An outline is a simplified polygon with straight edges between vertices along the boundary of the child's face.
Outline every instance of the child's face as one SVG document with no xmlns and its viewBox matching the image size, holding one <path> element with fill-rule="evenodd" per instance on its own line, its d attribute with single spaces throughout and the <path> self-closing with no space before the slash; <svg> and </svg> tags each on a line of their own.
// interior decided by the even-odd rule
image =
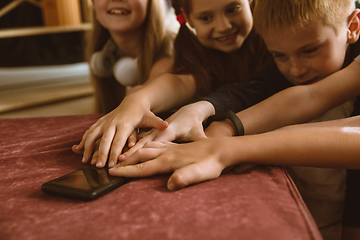
<svg viewBox="0 0 360 240">
<path fill-rule="evenodd" d="M 296 85 L 312 84 L 341 69 L 344 62 L 346 52 L 348 43 L 347 32 L 348 28 L 344 25 L 337 35 L 333 28 L 317 22 L 311 22 L 305 29 L 296 31 L 280 31 L 267 34 L 263 37 L 268 49 L 272 54 L 279 70 L 289 81 Z"/>
<path fill-rule="evenodd" d="M 192 0 L 192 10 L 187 19 L 191 26 L 195 28 L 197 37 L 201 44 L 207 47 L 225 52 L 231 52 L 239 49 L 250 32 L 253 25 L 253 21 L 250 6 L 251 0 Z"/>
<path fill-rule="evenodd" d="M 144 22 L 146 15 L 147 10 L 148 0 L 124 0 L 120 1 L 112 0 L 93 0 L 94 5 L 94 9 L 96 13 L 96 16 L 101 25 L 110 31 L 119 32 L 127 32 L 137 30 L 141 27 Z"/>
</svg>

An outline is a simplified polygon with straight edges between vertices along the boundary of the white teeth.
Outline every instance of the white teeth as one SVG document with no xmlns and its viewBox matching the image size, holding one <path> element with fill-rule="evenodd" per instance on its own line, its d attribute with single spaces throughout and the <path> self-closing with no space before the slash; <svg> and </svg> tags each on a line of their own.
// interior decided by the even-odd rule
<svg viewBox="0 0 360 240">
<path fill-rule="evenodd" d="M 227 41 L 227 40 L 232 38 L 234 35 L 235 34 L 230 34 L 232 35 L 229 35 L 225 37 L 219 37 L 218 40 L 221 41 Z"/>
<path fill-rule="evenodd" d="M 129 12 L 117 9 L 113 9 L 108 12 L 111 14 L 116 14 L 121 15 L 126 14 Z"/>
</svg>

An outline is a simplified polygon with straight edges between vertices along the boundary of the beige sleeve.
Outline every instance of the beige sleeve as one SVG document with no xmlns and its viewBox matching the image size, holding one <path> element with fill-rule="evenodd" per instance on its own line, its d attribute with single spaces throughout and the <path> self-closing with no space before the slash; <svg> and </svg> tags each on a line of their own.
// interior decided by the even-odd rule
<svg viewBox="0 0 360 240">
<path fill-rule="evenodd" d="M 358 55 L 355 59 L 356 62 L 360 64 L 360 55 Z"/>
</svg>

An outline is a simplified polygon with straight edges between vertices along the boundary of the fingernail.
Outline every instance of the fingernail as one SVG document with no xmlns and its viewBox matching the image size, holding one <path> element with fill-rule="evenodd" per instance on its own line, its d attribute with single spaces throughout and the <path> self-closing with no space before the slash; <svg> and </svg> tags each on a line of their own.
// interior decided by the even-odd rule
<svg viewBox="0 0 360 240">
<path fill-rule="evenodd" d="M 113 166 L 115 165 L 114 162 L 110 162 L 108 166 L 109 166 L 109 168 L 115 167 Z"/>
<path fill-rule="evenodd" d="M 79 150 L 79 145 L 74 145 L 76 146 L 76 150 Z"/>
<path fill-rule="evenodd" d="M 120 165 L 116 165 L 112 168 L 109 168 L 109 173 L 112 175 L 118 175 L 119 174 L 118 170 L 122 168 L 118 166 Z"/>
<path fill-rule="evenodd" d="M 172 191 L 176 190 L 176 189 L 173 183 L 171 182 L 169 182 L 167 186 L 168 188 L 168 190 Z"/>
<path fill-rule="evenodd" d="M 85 156 L 83 156 L 82 161 L 84 164 L 86 161 Z"/>
</svg>

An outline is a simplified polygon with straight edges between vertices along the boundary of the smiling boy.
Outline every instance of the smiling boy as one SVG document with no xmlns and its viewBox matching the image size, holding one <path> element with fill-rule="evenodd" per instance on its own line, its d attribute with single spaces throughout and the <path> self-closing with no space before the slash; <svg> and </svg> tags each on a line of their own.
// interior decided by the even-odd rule
<svg viewBox="0 0 360 240">
<path fill-rule="evenodd" d="M 202 114 L 208 116 L 229 110 L 237 112 L 251 106 L 284 89 L 296 85 L 305 85 L 317 82 L 347 65 L 360 53 L 359 44 L 355 44 L 359 36 L 359 10 L 355 10 L 354 0 L 315 0 L 311 1 L 267 0 L 258 0 L 254 14 L 254 28 L 263 38 L 269 50 L 273 55 L 275 62 L 258 74 L 247 85 L 241 84 L 234 84 L 224 87 L 205 98 L 198 104 L 206 105 Z M 345 170 L 337 169 L 324 169 L 293 167 L 291 171 L 295 182 L 325 239 L 341 239 L 341 222 L 345 189 Z M 263 132 L 264 127 L 260 113 L 258 117 L 251 115 L 240 117 L 243 123 L 246 134 Z M 354 101 L 350 101 L 333 110 L 330 116 L 322 117 L 321 120 L 328 120 L 349 117 L 353 109 Z M 275 113 L 279 110 L 276 105 L 262 110 Z M 136 172 L 138 176 L 147 171 L 146 164 Z M 116 171 L 120 172 L 121 168 L 112 170 L 112 174 L 116 175 Z M 286 119 L 286 112 L 282 111 L 281 113 Z M 142 156 L 146 155 L 142 150 Z"/>
<path fill-rule="evenodd" d="M 318 1 L 258 0 L 254 14 L 254 26 L 257 32 L 263 37 L 268 49 L 272 53 L 277 68 L 271 67 L 259 75 L 257 86 L 259 101 L 263 97 L 263 93 L 271 94 L 281 90 L 281 86 L 286 88 L 286 83 L 281 84 L 281 79 L 285 79 L 295 85 L 305 85 L 317 82 L 337 71 L 349 63 L 360 53 L 358 45 L 349 46 L 357 42 L 359 35 L 359 10 L 355 10 L 354 2 L 350 0 Z M 300 167 L 289 167 L 295 182 L 325 239 L 341 239 L 341 221 L 343 210 L 343 203 L 345 195 L 345 183 L 346 175 L 345 170 L 337 169 L 324 169 Z M 236 112 L 245 108 L 247 95 L 242 85 L 235 91 L 232 85 L 205 98 L 214 105 L 216 112 L 220 112 L 230 109 Z M 323 115 L 320 120 L 330 120 L 349 117 L 353 109 L 354 101 L 350 101 Z M 247 134 L 263 132 L 259 128 L 264 125 L 252 115 L 242 114 L 240 118 Z M 260 110 L 278 112 L 277 106 L 273 106 L 269 109 L 258 109 L 260 114 Z M 280 114 L 286 119 L 286 116 L 283 110 Z"/>
<path fill-rule="evenodd" d="M 349 64 L 359 53 L 359 47 L 349 45 L 357 42 L 359 35 L 359 10 L 355 10 L 353 0 L 319 1 L 298 1 L 278 0 L 274 1 L 268 0 L 259 0 L 254 13 L 254 26 L 257 32 L 263 37 L 268 49 L 272 53 L 277 69 L 273 68 L 267 71 L 272 71 L 276 74 L 260 75 L 260 82 L 258 92 L 261 93 L 281 90 L 278 85 L 273 85 L 270 83 L 281 83 L 280 78 L 285 79 L 295 85 L 305 85 L 314 83 L 341 69 L 345 65 Z M 345 170 L 337 169 L 323 169 L 300 167 L 289 167 L 296 184 L 325 239 L 341 239 L 341 221 L 343 210 L 343 203 L 345 195 L 345 181 L 346 177 Z M 216 113 L 229 109 L 237 111 L 244 109 L 244 99 L 247 98 L 242 86 L 237 90 L 226 88 L 205 99 L 215 105 Z M 322 117 L 321 120 L 331 120 L 340 118 L 349 117 L 353 109 L 353 101 L 349 101 L 326 114 L 331 116 Z M 257 128 L 262 124 L 249 114 L 247 119 L 243 114 L 241 118 L 247 134 L 263 132 Z M 266 111 L 279 112 L 276 105 Z M 272 81 L 265 84 L 261 78 Z M 228 96 L 224 98 L 219 96 L 224 94 Z M 230 100 L 230 106 L 226 103 Z M 266 87 L 270 88 L 263 91 Z"/>
</svg>

